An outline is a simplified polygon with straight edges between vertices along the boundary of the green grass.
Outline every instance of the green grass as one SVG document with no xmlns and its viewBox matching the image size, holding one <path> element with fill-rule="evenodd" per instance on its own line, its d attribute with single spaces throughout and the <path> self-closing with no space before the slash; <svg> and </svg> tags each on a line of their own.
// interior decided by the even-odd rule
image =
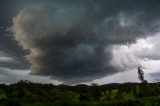
<svg viewBox="0 0 160 106">
<path fill-rule="evenodd" d="M 98 102 L 94 101 L 96 102 L 59 102 L 45 103 L 41 103 L 25 104 L 21 105 L 24 106 L 160 106 L 160 97 L 149 97 L 145 98 L 141 98 L 121 100 L 114 100 L 110 101 Z"/>
<path fill-rule="evenodd" d="M 6 96 L 6 95 L 4 91 L 0 89 L 0 100 L 7 97 Z"/>
</svg>

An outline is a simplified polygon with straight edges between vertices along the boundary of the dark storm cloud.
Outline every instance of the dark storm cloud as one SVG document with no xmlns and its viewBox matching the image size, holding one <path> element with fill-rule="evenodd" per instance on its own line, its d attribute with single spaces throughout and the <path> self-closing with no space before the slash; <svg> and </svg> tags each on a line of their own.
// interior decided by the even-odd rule
<svg viewBox="0 0 160 106">
<path fill-rule="evenodd" d="M 15 69 L 20 70 L 29 69 L 30 66 L 26 60 L 24 56 L 26 53 L 26 51 L 22 50 L 22 49 L 18 44 L 17 46 L 17 42 L 15 42 L 11 36 L 8 36 L 9 33 L 6 31 L 7 27 L 11 25 L 12 23 L 12 19 L 21 9 L 26 8 L 24 7 L 32 1 L 28 0 L 28 2 L 19 0 L 13 0 L 15 1 L 9 0 L 1 0 L 0 3 L 0 11 L 1 15 L 0 19 L 0 67 L 5 68 L 11 69 Z M 10 60 L 8 61 L 2 60 L 1 62 L 1 58 L 10 58 Z M 4 53 L 1 54 L 1 52 L 2 52 Z"/>
<path fill-rule="evenodd" d="M 28 62 L 26 62 L 15 60 L 11 61 L 0 61 L 0 66 L 6 68 L 18 70 L 22 70 L 29 69 L 29 64 L 25 64 Z"/>
<path fill-rule="evenodd" d="M 16 69 L 14 70 L 22 70 L 29 69 L 29 64 L 26 63 L 28 63 L 24 57 L 22 58 L 23 57 L 18 57 L 12 56 L 8 54 L 7 54 L 3 51 L 4 52 L 0 51 L 0 68 L 14 69 L 12 70 Z"/>
<path fill-rule="evenodd" d="M 16 41 L 22 46 L 24 50 L 29 50 L 27 57 L 31 65 L 32 70 L 30 74 L 36 75 L 49 76 L 54 79 L 62 80 L 64 82 L 69 83 L 73 83 L 91 80 L 105 75 L 109 75 L 117 72 L 117 70 L 107 64 L 111 57 L 110 52 L 110 46 L 114 44 L 121 44 L 133 42 L 138 38 L 144 37 L 148 35 L 148 33 L 156 33 L 159 29 L 159 19 L 160 5 L 159 1 L 153 0 L 155 1 L 143 0 L 145 1 L 133 0 L 98 0 L 73 0 L 71 1 L 40 1 L 40 3 L 28 8 L 23 9 L 13 20 L 13 24 L 10 28 Z"/>
</svg>

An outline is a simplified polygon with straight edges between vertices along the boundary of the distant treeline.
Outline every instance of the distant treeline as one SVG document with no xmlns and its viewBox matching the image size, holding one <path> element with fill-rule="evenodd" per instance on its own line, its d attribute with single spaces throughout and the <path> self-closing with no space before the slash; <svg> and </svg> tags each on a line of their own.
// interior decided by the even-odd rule
<svg viewBox="0 0 160 106">
<path fill-rule="evenodd" d="M 119 106 L 143 106 L 150 104 L 149 106 L 160 106 L 160 83 L 149 83 L 145 82 L 141 83 L 125 83 L 121 84 L 115 83 L 103 85 L 98 85 L 94 83 L 89 86 L 89 85 L 80 84 L 78 85 L 73 86 L 63 85 L 43 84 L 37 83 L 33 83 L 29 81 L 24 81 L 22 80 L 18 82 L 17 83 L 8 85 L 2 84 L 0 84 L 0 106 L 31 106 L 55 106 L 66 106 L 68 103 L 68 106 L 73 105 L 77 105 L 75 106 L 82 105 L 99 106 L 103 105 L 112 106 L 116 106 L 116 104 Z M 57 104 L 61 104 L 62 105 L 57 105 Z"/>
</svg>

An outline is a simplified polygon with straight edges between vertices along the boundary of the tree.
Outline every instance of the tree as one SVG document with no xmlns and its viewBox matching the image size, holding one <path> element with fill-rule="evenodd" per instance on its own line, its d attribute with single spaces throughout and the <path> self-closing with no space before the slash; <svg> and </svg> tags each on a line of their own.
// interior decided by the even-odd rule
<svg viewBox="0 0 160 106">
<path fill-rule="evenodd" d="M 100 98 L 101 101 L 104 101 L 111 100 L 111 92 L 109 91 L 105 91 L 107 92 L 102 92 L 101 94 L 102 96 Z"/>
<path fill-rule="evenodd" d="M 138 72 L 138 76 L 139 80 L 143 83 L 146 83 L 148 81 L 144 79 L 144 73 L 141 66 L 138 66 L 138 70 L 137 74 Z"/>
<path fill-rule="evenodd" d="M 141 66 L 138 67 L 138 70 L 137 74 L 138 72 L 138 77 L 141 82 L 140 88 L 138 96 L 141 96 L 139 97 L 143 96 L 147 96 L 149 92 L 147 91 L 149 90 L 148 86 L 149 86 L 147 82 L 148 81 L 144 79 L 144 73 Z"/>
<path fill-rule="evenodd" d="M 99 84 L 92 83 L 90 87 L 90 92 L 92 100 L 99 100 L 101 98 L 99 98 L 101 95 L 101 90 L 99 86 L 97 85 Z"/>
</svg>

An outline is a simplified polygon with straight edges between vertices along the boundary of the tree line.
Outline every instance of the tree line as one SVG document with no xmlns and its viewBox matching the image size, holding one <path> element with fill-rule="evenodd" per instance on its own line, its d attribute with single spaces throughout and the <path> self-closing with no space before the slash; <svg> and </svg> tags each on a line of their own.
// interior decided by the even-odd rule
<svg viewBox="0 0 160 106">
<path fill-rule="evenodd" d="M 11 104 L 14 106 L 20 106 L 22 102 L 23 103 L 39 103 L 60 102 L 70 103 L 87 102 L 105 102 L 109 101 L 135 100 L 136 98 L 155 97 L 159 97 L 160 95 L 160 83 L 148 83 L 144 78 L 144 73 L 141 67 L 138 67 L 138 77 L 141 82 L 142 83 L 122 83 L 124 84 L 115 83 L 100 85 L 93 83 L 91 85 L 79 84 L 74 86 L 64 85 L 43 84 L 39 83 L 35 83 L 25 80 L 21 80 L 18 82 L 14 84 L 7 85 L 3 84 L 0 84 L 0 106 L 3 104 L 2 106 L 11 106 Z"/>
</svg>

